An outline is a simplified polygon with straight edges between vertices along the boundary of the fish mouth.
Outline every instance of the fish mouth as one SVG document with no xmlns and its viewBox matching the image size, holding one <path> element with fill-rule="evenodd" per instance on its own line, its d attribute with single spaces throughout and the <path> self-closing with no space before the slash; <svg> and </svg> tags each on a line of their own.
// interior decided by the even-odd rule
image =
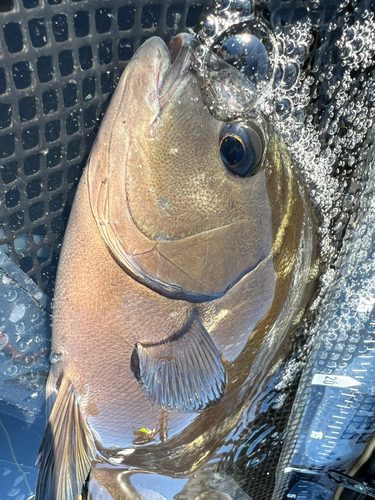
<svg viewBox="0 0 375 500">
<path fill-rule="evenodd" d="M 169 51 L 169 66 L 165 73 L 159 76 L 158 89 L 158 96 L 161 109 L 162 109 L 172 96 L 191 69 L 193 60 L 193 50 L 199 43 L 192 35 L 185 33 L 181 33 L 174 38 L 168 47 Z"/>
</svg>

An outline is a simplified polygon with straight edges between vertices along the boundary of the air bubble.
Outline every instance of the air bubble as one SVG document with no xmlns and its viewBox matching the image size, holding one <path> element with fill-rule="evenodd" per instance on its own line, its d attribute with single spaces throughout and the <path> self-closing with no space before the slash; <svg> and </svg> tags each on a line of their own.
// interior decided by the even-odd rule
<svg viewBox="0 0 375 500">
<path fill-rule="evenodd" d="M 326 339 L 329 341 L 335 341 L 337 337 L 337 334 L 333 332 L 329 332 L 331 333 L 327 334 Z"/>
<path fill-rule="evenodd" d="M 345 31 L 345 38 L 347 42 L 348 42 L 352 41 L 355 37 L 355 31 L 351 28 L 347 28 Z"/>
<path fill-rule="evenodd" d="M 34 313 L 31 318 L 31 322 L 33 323 L 37 323 L 40 318 L 41 317 L 39 313 Z"/>
<path fill-rule="evenodd" d="M 40 374 L 38 372 L 34 372 L 30 374 L 29 377 L 30 382 L 35 383 L 40 379 Z"/>
<path fill-rule="evenodd" d="M 213 39 L 217 36 L 216 29 L 217 29 L 215 20 L 214 16 L 211 15 L 201 21 L 198 26 L 198 34 L 201 39 L 211 38 Z"/>
<path fill-rule="evenodd" d="M 298 124 L 303 124 L 305 118 L 305 114 L 303 110 L 304 109 L 298 109 L 293 112 L 293 118 L 297 125 Z"/>
<path fill-rule="evenodd" d="M 340 358 L 340 354 L 337 352 L 335 352 L 331 354 L 330 358 L 332 361 L 336 361 Z M 337 344 L 335 350 L 336 351 L 341 351 L 343 347 L 343 345 L 341 344 Z"/>
<path fill-rule="evenodd" d="M 283 87 L 287 89 L 291 89 L 296 82 L 299 75 L 299 70 L 297 64 L 293 62 L 290 62 L 285 65 L 284 70 L 283 80 L 282 83 Z"/>
<path fill-rule="evenodd" d="M 275 112 L 278 118 L 282 120 L 286 120 L 290 115 L 292 110 L 292 104 L 290 100 L 286 98 L 279 101 L 276 101 L 275 106 Z"/>
<path fill-rule="evenodd" d="M 274 86 L 277 86 L 281 84 L 283 77 L 283 69 L 282 65 L 278 65 L 275 70 L 274 77 Z"/>
<path fill-rule="evenodd" d="M 255 17 L 248 22 L 236 27 L 236 20 L 245 21 L 243 6 L 246 2 L 227 2 L 225 6 L 235 6 L 234 12 L 225 10 L 225 16 L 217 10 L 215 16 L 207 16 L 202 19 L 198 31 L 198 35 L 203 43 L 195 49 L 194 53 L 196 60 L 192 63 L 206 91 L 204 95 L 208 107 L 219 118 L 225 120 L 251 112 L 265 96 L 264 91 L 272 82 L 273 65 L 276 53 L 275 42 L 272 33 L 264 23 Z M 201 31 L 206 23 L 212 28 L 215 24 L 215 33 L 209 36 Z"/>
<path fill-rule="evenodd" d="M 345 344 L 343 343 L 337 343 L 335 347 L 335 351 L 342 352 L 345 348 Z M 338 359 L 338 355 L 337 357 L 334 359 Z"/>
<path fill-rule="evenodd" d="M 216 10 L 219 15 L 225 14 L 228 15 L 233 15 L 233 13 L 239 15 L 243 18 L 249 17 L 252 10 L 250 1 L 246 0 L 221 0 L 216 3 Z"/>
<path fill-rule="evenodd" d="M 248 33 L 243 33 L 230 37 L 222 42 L 217 52 L 223 60 L 246 75 L 250 82 L 256 85 L 265 79 L 267 75 L 269 67 L 269 63 L 267 51 L 263 43 L 255 36 Z"/>
</svg>

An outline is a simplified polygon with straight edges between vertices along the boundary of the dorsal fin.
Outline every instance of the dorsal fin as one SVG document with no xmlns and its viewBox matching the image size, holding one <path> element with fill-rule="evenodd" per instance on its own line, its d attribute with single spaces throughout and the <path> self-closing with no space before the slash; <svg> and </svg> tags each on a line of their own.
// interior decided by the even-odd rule
<svg viewBox="0 0 375 500">
<path fill-rule="evenodd" d="M 35 500 L 77 500 L 81 494 L 82 488 L 91 468 L 91 464 L 95 457 L 96 453 L 93 436 L 87 423 L 82 414 L 76 399 L 73 385 L 67 378 L 63 378 L 44 435 L 40 449 L 39 456 L 40 463 L 37 481 Z"/>
<path fill-rule="evenodd" d="M 157 405 L 166 410 L 177 410 L 186 412 L 199 411 L 216 404 L 224 393 L 226 382 L 226 373 L 218 349 L 207 331 L 202 324 L 196 311 L 194 310 L 187 323 L 175 334 L 165 341 L 153 344 L 137 343 L 132 358 L 132 369 L 152 404 Z"/>
</svg>

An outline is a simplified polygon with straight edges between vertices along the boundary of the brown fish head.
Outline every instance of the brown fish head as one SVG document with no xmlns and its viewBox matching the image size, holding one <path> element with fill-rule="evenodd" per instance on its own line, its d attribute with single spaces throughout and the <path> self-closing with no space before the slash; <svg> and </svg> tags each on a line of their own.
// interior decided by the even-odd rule
<svg viewBox="0 0 375 500">
<path fill-rule="evenodd" d="M 113 255 L 124 269 L 143 284 L 168 297 L 200 302 L 220 297 L 245 275 L 256 267 L 272 253 L 271 210 L 265 174 L 263 170 L 267 140 L 267 127 L 261 118 L 251 118 L 245 123 L 225 123 L 214 118 L 204 104 L 197 77 L 190 69 L 193 38 L 188 35 L 177 37 L 172 46 L 172 58 L 165 44 L 159 38 L 152 38 L 143 45 L 129 64 L 121 87 L 114 98 L 118 109 L 109 130 L 104 131 L 108 144 L 105 154 L 89 168 L 89 187 L 91 207 L 101 233 Z M 145 96 L 140 107 L 138 95 Z"/>
</svg>

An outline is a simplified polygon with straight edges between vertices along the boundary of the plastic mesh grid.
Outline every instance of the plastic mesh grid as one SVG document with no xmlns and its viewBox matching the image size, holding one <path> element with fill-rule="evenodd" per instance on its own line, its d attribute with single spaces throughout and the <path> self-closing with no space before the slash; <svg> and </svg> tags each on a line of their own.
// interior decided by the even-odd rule
<svg viewBox="0 0 375 500">
<path fill-rule="evenodd" d="M 0 0 L 1 27 L 0 32 L 0 176 L 1 182 L 0 225 L 1 247 L 48 295 L 52 296 L 58 256 L 64 231 L 77 184 L 99 127 L 99 123 L 121 73 L 134 52 L 144 40 L 153 35 L 161 36 L 167 43 L 175 33 L 195 25 L 204 7 L 212 2 L 208 0 L 178 0 L 154 2 L 147 0 L 122 1 L 82 0 Z"/>
<path fill-rule="evenodd" d="M 246 437 L 237 444 L 238 451 L 235 446 L 230 455 L 235 457 L 235 462 L 229 468 L 227 472 L 233 477 L 250 496 L 254 500 L 268 500 L 271 498 L 275 484 L 275 472 L 280 456 L 282 450 L 283 440 L 290 415 L 296 391 L 298 387 L 299 377 L 297 377 L 289 388 L 284 402 L 281 407 L 277 409 L 270 408 L 258 416 Z"/>
</svg>

